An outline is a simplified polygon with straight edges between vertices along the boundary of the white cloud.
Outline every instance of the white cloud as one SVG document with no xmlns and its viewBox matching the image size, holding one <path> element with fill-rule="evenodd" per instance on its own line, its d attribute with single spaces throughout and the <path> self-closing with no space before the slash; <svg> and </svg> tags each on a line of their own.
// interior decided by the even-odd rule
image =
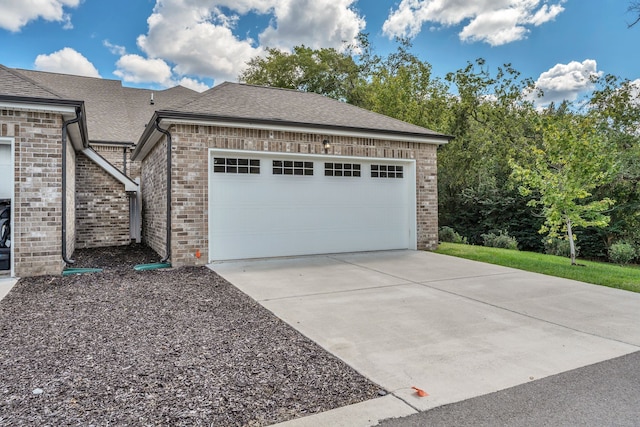
<svg viewBox="0 0 640 427">
<path fill-rule="evenodd" d="M 13 32 L 17 32 L 31 21 L 41 18 L 48 21 L 55 21 L 62 22 L 65 29 L 73 28 L 69 14 L 65 12 L 64 7 L 71 8 L 77 7 L 82 0 L 6 0 L 2 2 L 2 13 L 0 13 L 0 27 Z"/>
<path fill-rule="evenodd" d="M 542 8 L 540 9 L 529 19 L 529 23 L 538 26 L 549 21 L 554 20 L 557 15 L 558 15 L 565 10 L 560 4 L 556 4 L 552 5 L 544 4 Z"/>
<path fill-rule="evenodd" d="M 44 54 L 38 55 L 35 60 L 35 70 L 44 71 L 100 78 L 100 74 L 93 64 L 84 56 L 72 48 L 66 47 L 48 55 Z"/>
<path fill-rule="evenodd" d="M 112 54 L 121 56 L 126 55 L 126 48 L 123 46 L 113 44 L 108 41 L 110 40 L 104 40 L 103 43 L 104 46 L 107 47 Z"/>
<path fill-rule="evenodd" d="M 595 60 L 587 59 L 582 62 L 573 61 L 568 64 L 558 64 L 541 74 L 535 83 L 536 88 L 542 90 L 544 94 L 543 98 L 535 102 L 540 105 L 546 105 L 552 102 L 573 101 L 577 99 L 579 95 L 593 89 L 594 85 L 592 81 L 592 77 L 598 77 L 602 75 L 602 71 L 597 71 L 597 64 Z"/>
<path fill-rule="evenodd" d="M 174 14 L 160 6 L 156 6 L 156 12 L 148 18 L 149 30 L 147 35 L 138 36 L 138 46 L 151 58 L 162 58 L 174 64 L 175 71 L 181 75 L 190 75 L 205 76 L 223 80 L 235 80 L 246 61 L 263 51 L 252 46 L 253 41 L 248 39 L 240 40 L 234 36 L 229 27 L 211 22 L 208 11 L 204 10 L 199 13 L 193 9 L 190 13 L 183 9 Z"/>
<path fill-rule="evenodd" d="M 459 34 L 462 40 L 474 42 L 477 41 L 486 42 L 493 46 L 501 45 L 524 38 L 527 32 L 526 28 L 518 24 L 519 15 L 519 11 L 512 9 L 503 9 L 490 14 L 481 14 L 471 21 Z"/>
<path fill-rule="evenodd" d="M 116 64 L 117 70 L 113 73 L 125 82 L 132 83 L 149 83 L 156 84 L 163 87 L 170 87 L 180 85 L 201 92 L 209 89 L 209 86 L 195 79 L 187 77 L 183 77 L 179 80 L 174 79 L 172 69 L 164 60 L 157 58 L 153 59 L 149 59 L 136 54 L 128 54 L 121 57 Z"/>
<path fill-rule="evenodd" d="M 121 57 L 116 63 L 117 69 L 114 74 L 122 79 L 126 82 L 135 83 L 156 83 L 165 86 L 169 86 L 172 81 L 172 72 L 170 67 L 166 62 L 161 59 L 150 59 L 134 54 L 128 54 Z"/>
<path fill-rule="evenodd" d="M 327 1 L 309 0 L 294 1 L 278 1 L 274 7 L 275 19 L 272 24 L 260 34 L 260 41 L 262 45 L 287 49 L 302 44 L 312 48 L 329 47 L 342 48 L 345 42 L 352 43 L 358 34 L 365 26 L 365 20 L 356 13 L 351 7 L 353 0 L 331 0 Z"/>
<path fill-rule="evenodd" d="M 186 77 L 183 77 L 177 84 L 196 91 L 199 92 L 203 92 L 209 89 L 210 89 L 210 87 L 204 83 L 201 82 L 195 79 L 190 78 Z"/>
<path fill-rule="evenodd" d="M 633 88 L 631 95 L 636 101 L 636 103 L 640 105 L 640 79 L 636 79 L 636 80 L 630 82 L 630 84 Z"/>
<path fill-rule="evenodd" d="M 342 47 L 345 42 L 354 43 L 357 35 L 364 27 L 364 20 L 351 6 L 357 0 L 157 0 L 152 15 L 147 19 L 148 31 L 137 39 L 138 46 L 149 59 L 159 58 L 171 65 L 175 81 L 185 76 L 212 78 L 217 83 L 224 81 L 235 81 L 250 59 L 265 52 L 265 46 L 287 49 L 302 44 L 312 47 Z M 269 16 L 272 22 L 259 34 L 259 41 L 246 36 L 234 35 L 234 28 L 240 18 L 247 13 Z"/>
<path fill-rule="evenodd" d="M 460 40 L 472 42 L 479 41 L 496 46 L 523 39 L 529 31 L 528 26 L 538 26 L 552 20 L 565 9 L 561 5 L 567 0 L 553 0 L 555 4 L 549 4 L 551 0 L 402 0 L 397 9 L 392 11 L 383 25 L 383 32 L 388 36 L 415 37 L 421 30 L 424 23 L 429 22 L 446 26 L 452 26 L 467 23 L 459 33 Z"/>
</svg>

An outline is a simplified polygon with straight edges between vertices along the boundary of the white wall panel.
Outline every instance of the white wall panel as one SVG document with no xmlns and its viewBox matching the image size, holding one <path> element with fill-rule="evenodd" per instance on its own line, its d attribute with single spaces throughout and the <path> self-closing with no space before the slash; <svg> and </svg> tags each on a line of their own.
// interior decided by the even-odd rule
<svg viewBox="0 0 640 427">
<path fill-rule="evenodd" d="M 211 150 L 209 182 L 209 234 L 210 258 L 214 261 L 236 259 L 395 249 L 416 249 L 415 200 L 415 162 L 410 160 L 377 159 L 247 152 L 243 151 Z M 243 158 L 260 159 L 260 174 L 215 173 L 213 162 L 214 158 Z M 272 160 L 312 161 L 314 165 L 314 176 L 288 175 L 273 175 Z M 361 177 L 345 177 L 325 176 L 325 162 L 361 164 Z M 372 178 L 370 172 L 371 164 L 398 165 L 403 166 L 403 178 Z"/>
</svg>

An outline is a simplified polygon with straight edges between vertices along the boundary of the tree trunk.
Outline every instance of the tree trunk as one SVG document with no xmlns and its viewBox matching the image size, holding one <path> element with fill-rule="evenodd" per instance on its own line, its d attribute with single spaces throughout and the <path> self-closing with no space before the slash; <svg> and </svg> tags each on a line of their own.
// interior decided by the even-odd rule
<svg viewBox="0 0 640 427">
<path fill-rule="evenodd" d="M 567 231 L 570 248 L 571 265 L 576 265 L 576 260 L 575 247 L 573 235 L 572 230 L 571 221 L 568 217 L 567 220 Z"/>
</svg>

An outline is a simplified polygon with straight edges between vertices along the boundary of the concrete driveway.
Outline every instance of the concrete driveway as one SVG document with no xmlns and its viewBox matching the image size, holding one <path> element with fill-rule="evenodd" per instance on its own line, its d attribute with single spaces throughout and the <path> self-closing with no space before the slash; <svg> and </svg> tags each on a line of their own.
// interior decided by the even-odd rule
<svg viewBox="0 0 640 427">
<path fill-rule="evenodd" d="M 317 424 L 349 425 L 372 425 L 382 418 L 405 415 L 496 391 L 640 350 L 640 294 L 586 284 L 427 252 L 407 251 L 380 252 L 214 263 L 210 267 L 285 321 L 388 391 L 390 395 L 353 408 L 350 419 L 346 411 L 312 417 Z M 429 396 L 418 398 L 412 386 L 425 390 Z M 303 419 L 289 425 L 303 425 L 310 420 Z"/>
<path fill-rule="evenodd" d="M 9 292 L 17 282 L 18 279 L 6 276 L 7 277 L 0 277 L 0 300 L 2 300 Z"/>
</svg>

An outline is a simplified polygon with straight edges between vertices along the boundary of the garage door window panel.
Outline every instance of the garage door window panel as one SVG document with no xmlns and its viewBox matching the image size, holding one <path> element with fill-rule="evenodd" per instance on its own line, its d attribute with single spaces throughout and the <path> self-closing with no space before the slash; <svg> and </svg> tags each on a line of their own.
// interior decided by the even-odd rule
<svg viewBox="0 0 640 427">
<path fill-rule="evenodd" d="M 260 160 L 258 159 L 216 157 L 214 157 L 214 173 L 248 174 L 260 174 Z"/>
<path fill-rule="evenodd" d="M 343 163 L 330 163 L 326 162 L 325 165 L 325 176 L 342 177 L 361 177 L 361 164 Z"/>
<path fill-rule="evenodd" d="M 404 176 L 404 171 L 403 166 L 399 165 L 379 165 L 371 165 L 371 178 L 398 178 L 402 179 Z"/>
<path fill-rule="evenodd" d="M 305 161 L 276 160 L 273 160 L 273 167 L 272 171 L 273 175 L 285 175 L 308 176 L 313 176 L 313 162 Z"/>
</svg>

